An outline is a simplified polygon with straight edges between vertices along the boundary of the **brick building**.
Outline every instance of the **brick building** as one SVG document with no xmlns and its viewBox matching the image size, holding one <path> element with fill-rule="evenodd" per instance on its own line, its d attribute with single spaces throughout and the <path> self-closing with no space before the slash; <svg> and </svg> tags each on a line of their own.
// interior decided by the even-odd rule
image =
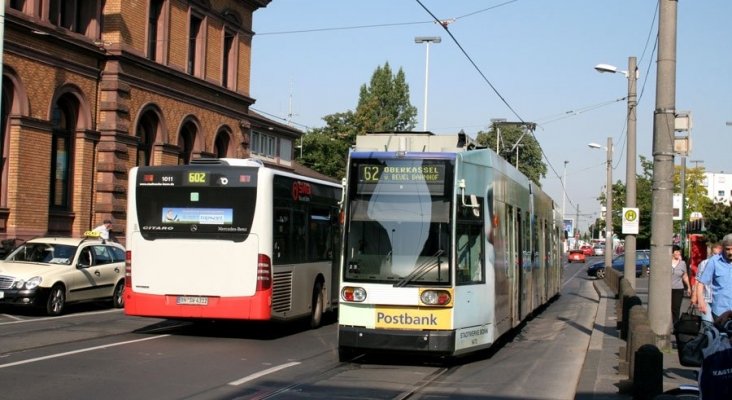
<svg viewBox="0 0 732 400">
<path fill-rule="evenodd" d="M 5 0 L 5 9 L 0 150 L 0 238 L 26 238 L 44 234 L 78 235 L 111 217 L 115 222 L 115 230 L 122 234 L 126 218 L 127 171 L 137 165 L 161 165 L 185 163 L 196 157 L 259 157 L 271 164 L 295 170 L 301 168 L 293 162 L 294 143 L 302 132 L 248 111 L 254 100 L 249 95 L 253 12 L 268 5 L 271 0 Z"/>
</svg>

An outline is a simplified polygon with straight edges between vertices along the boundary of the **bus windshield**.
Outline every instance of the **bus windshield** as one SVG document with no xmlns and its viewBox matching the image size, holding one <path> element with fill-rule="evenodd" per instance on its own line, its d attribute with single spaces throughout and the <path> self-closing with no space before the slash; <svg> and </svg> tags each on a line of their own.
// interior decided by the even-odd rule
<svg viewBox="0 0 732 400">
<path fill-rule="evenodd" d="M 449 160 L 397 159 L 375 159 L 353 160 L 351 164 L 347 229 L 345 280 L 391 282 L 401 286 L 412 284 L 446 284 L 450 282 L 450 239 L 451 181 L 452 167 Z"/>
</svg>

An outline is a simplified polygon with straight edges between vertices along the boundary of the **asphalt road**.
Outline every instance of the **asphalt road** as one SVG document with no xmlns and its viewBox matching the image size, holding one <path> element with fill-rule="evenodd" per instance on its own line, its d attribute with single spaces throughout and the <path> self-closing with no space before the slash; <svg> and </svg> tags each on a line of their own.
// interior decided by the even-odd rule
<svg viewBox="0 0 732 400">
<path fill-rule="evenodd" d="M 130 317 L 105 305 L 72 306 L 62 317 L 49 318 L 13 309 L 0 308 L 0 392 L 3 398 L 130 399 L 476 399 L 573 399 L 597 310 L 598 297 L 585 273 L 587 264 L 571 264 L 566 267 L 562 295 L 531 320 L 501 347 L 458 362 L 445 363 L 440 360 L 398 357 L 376 358 L 362 357 L 347 363 L 338 363 L 334 315 L 320 329 L 310 330 L 303 324 L 197 323 Z"/>
</svg>

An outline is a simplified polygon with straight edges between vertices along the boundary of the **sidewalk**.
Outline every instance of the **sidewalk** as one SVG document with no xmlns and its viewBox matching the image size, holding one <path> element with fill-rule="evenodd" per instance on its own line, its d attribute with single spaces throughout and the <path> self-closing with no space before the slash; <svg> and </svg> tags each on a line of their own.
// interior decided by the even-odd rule
<svg viewBox="0 0 732 400">
<path fill-rule="evenodd" d="M 625 346 L 625 341 L 620 339 L 617 327 L 616 302 L 615 295 L 603 280 L 595 280 L 594 286 L 599 296 L 599 302 L 594 327 L 576 391 L 575 400 L 632 399 L 632 385 L 627 376 L 618 373 L 620 354 L 620 348 Z M 663 351 L 663 390 L 666 391 L 678 387 L 682 384 L 695 384 L 695 369 L 690 367 L 684 367 L 680 365 L 676 350 Z"/>
</svg>

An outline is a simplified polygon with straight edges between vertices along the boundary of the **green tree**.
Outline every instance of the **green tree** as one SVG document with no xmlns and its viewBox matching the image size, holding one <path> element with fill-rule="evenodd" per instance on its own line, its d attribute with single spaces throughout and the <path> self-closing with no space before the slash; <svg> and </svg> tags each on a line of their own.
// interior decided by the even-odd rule
<svg viewBox="0 0 732 400">
<path fill-rule="evenodd" d="M 708 198 L 705 186 L 702 184 L 705 178 L 703 166 L 695 168 L 687 168 L 685 172 L 685 189 L 684 187 L 685 196 L 684 209 L 682 214 L 685 221 L 689 221 L 692 212 L 702 212 L 712 205 L 712 200 Z M 681 166 L 675 166 L 674 183 L 674 193 L 681 193 Z M 676 221 L 674 225 L 676 231 L 681 232 L 681 221 Z"/>
<path fill-rule="evenodd" d="M 298 162 L 321 173 L 340 179 L 345 176 L 345 166 L 349 148 L 355 144 L 356 136 L 370 132 L 408 131 L 413 129 L 416 123 L 417 109 L 409 103 L 409 89 L 402 68 L 394 75 L 387 61 L 383 67 L 379 66 L 372 75 L 369 85 L 361 85 L 358 103 L 355 112 L 350 110 L 324 116 L 325 126 L 309 130 L 301 139 L 302 153 L 296 152 L 296 158 Z"/>
<path fill-rule="evenodd" d="M 403 70 L 400 68 L 396 75 L 393 74 L 388 62 L 383 67 L 379 66 L 372 75 L 369 86 L 361 85 L 359 99 L 355 114 L 355 121 L 361 133 L 374 132 L 409 131 L 415 128 L 417 111 L 416 107 L 412 106 L 409 101 L 409 90 Z"/>
<path fill-rule="evenodd" d="M 727 234 L 732 233 L 732 206 L 724 203 L 713 203 L 710 201 L 706 206 L 703 212 L 704 218 L 704 224 L 706 229 L 705 236 L 709 242 L 715 242 L 720 241 Z"/>
<path fill-rule="evenodd" d="M 326 122 L 326 126 L 322 128 L 316 128 L 301 137 L 302 155 L 297 154 L 297 160 L 302 164 L 314 170 L 326 175 L 340 179 L 344 177 L 346 160 L 350 144 L 355 141 L 356 132 L 353 120 L 355 115 L 350 111 L 328 115 L 323 118 Z"/>
<path fill-rule="evenodd" d="M 653 162 L 643 156 L 639 156 L 641 165 L 641 171 L 636 176 L 636 207 L 639 208 L 639 232 L 636 236 L 637 249 L 649 248 L 650 244 L 651 230 L 652 204 L 652 192 Z M 626 185 L 619 180 L 612 184 L 613 195 L 612 214 L 612 230 L 618 237 L 622 238 L 622 208 L 625 207 L 626 191 Z M 603 207 L 606 203 L 606 195 L 604 191 L 596 198 Z M 605 220 L 601 218 L 596 220 L 595 224 L 599 229 L 603 230 L 605 226 Z"/>
<path fill-rule="evenodd" d="M 501 125 L 500 130 L 501 137 L 500 146 L 497 153 L 502 157 L 510 162 L 514 165 L 518 162 L 518 169 L 537 185 L 541 185 L 541 178 L 546 177 L 547 167 L 543 161 L 541 147 L 531 132 L 525 131 L 523 126 L 517 125 L 507 125 Z M 488 132 L 482 131 L 477 133 L 476 141 L 481 145 L 496 150 L 496 133 L 493 127 Z M 518 141 L 518 160 L 516 158 L 517 153 L 514 147 Z"/>
</svg>

